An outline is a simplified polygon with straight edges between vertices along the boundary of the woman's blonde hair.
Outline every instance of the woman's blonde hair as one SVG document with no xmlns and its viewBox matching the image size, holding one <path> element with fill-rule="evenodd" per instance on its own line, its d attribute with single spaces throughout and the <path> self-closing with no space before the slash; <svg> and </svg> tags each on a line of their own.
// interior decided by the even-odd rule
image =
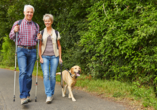
<svg viewBox="0 0 157 110">
<path fill-rule="evenodd" d="M 50 19 L 53 23 L 54 18 L 52 14 L 45 14 L 43 17 L 43 21 L 46 19 Z"/>
</svg>

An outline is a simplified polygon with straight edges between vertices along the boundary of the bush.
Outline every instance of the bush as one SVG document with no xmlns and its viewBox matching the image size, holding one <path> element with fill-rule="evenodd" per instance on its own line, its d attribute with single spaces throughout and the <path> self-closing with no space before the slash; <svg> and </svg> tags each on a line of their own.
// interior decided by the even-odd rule
<svg viewBox="0 0 157 110">
<path fill-rule="evenodd" d="M 4 42 L 3 43 L 1 52 L 2 52 L 0 56 L 4 59 L 2 59 L 2 64 L 8 66 L 13 66 L 15 63 L 15 43 L 14 42 L 10 40 L 8 35 L 7 34 L 5 38 L 4 36 Z"/>
<path fill-rule="evenodd" d="M 157 34 L 157 29 L 156 27 L 157 23 L 156 19 L 157 17 L 156 8 L 155 2 L 151 1 L 140 2 L 139 0 L 131 1 L 127 0 L 123 1 L 120 0 L 116 2 L 112 1 L 107 1 L 101 0 L 86 10 L 89 12 L 87 21 L 89 22 L 86 26 L 88 30 L 80 32 L 81 38 L 80 42 L 83 49 L 88 55 L 88 65 L 90 69 L 90 73 L 94 73 L 92 75 L 98 78 L 112 78 L 125 81 L 130 80 L 130 81 L 139 80 L 143 82 L 143 77 L 144 78 L 151 82 L 156 78 L 156 67 L 157 62 L 156 58 L 157 54 L 157 48 L 156 44 L 157 38 L 155 37 Z M 104 3 L 104 8 L 102 7 Z"/>
</svg>

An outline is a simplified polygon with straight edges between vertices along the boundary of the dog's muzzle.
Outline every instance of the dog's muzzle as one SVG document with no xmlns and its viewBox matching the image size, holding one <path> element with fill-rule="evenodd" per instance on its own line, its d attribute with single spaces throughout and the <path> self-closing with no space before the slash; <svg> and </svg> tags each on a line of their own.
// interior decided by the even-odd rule
<svg viewBox="0 0 157 110">
<path fill-rule="evenodd" d="M 80 71 L 76 72 L 75 73 L 76 77 L 79 76 L 80 76 Z"/>
</svg>

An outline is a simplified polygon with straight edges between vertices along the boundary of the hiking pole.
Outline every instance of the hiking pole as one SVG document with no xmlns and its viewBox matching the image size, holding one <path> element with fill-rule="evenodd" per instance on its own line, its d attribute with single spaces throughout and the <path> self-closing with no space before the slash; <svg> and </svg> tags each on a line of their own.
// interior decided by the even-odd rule
<svg viewBox="0 0 157 110">
<path fill-rule="evenodd" d="M 63 85 L 62 74 L 62 63 L 60 63 L 60 67 L 61 75 L 61 86 L 63 89 Z"/>
<path fill-rule="evenodd" d="M 17 52 L 17 40 L 18 32 L 16 32 L 15 47 L 15 64 L 14 77 L 14 95 L 13 100 L 15 103 L 15 91 L 16 79 L 16 64 Z"/>
<path fill-rule="evenodd" d="M 35 102 L 37 102 L 37 91 L 38 79 L 38 66 L 39 54 L 39 41 L 38 39 L 38 43 L 37 56 L 37 68 L 36 79 L 36 83 L 35 96 Z"/>
</svg>

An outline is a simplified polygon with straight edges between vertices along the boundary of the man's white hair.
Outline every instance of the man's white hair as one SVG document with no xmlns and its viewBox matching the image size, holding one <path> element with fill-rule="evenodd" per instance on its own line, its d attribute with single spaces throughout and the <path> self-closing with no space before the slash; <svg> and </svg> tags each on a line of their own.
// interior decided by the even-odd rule
<svg viewBox="0 0 157 110">
<path fill-rule="evenodd" d="M 25 5 L 24 8 L 24 13 L 28 7 L 33 9 L 33 12 L 35 12 L 35 10 L 33 6 L 31 5 Z"/>
</svg>

